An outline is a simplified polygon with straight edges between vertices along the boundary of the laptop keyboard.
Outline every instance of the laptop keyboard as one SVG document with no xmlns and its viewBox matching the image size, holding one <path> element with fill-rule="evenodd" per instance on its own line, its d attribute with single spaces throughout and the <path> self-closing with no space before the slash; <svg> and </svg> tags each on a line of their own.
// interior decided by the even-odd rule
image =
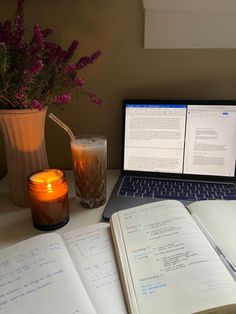
<svg viewBox="0 0 236 314">
<path fill-rule="evenodd" d="M 232 200 L 236 200 L 236 189 L 234 185 L 230 183 L 209 183 L 182 181 L 169 180 L 163 179 L 147 178 L 139 177 L 125 176 L 122 182 L 122 184 L 117 195 L 125 197 L 129 196 L 145 198 L 154 198 L 172 199 L 192 201 L 205 200 L 213 200 L 217 199 Z"/>
</svg>

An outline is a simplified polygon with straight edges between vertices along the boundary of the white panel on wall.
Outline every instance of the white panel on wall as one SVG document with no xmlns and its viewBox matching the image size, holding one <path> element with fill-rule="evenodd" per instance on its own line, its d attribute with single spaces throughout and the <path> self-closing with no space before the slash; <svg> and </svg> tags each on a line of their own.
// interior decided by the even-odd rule
<svg viewBox="0 0 236 314">
<path fill-rule="evenodd" d="M 143 0 L 145 15 L 144 48 L 150 49 L 181 48 L 236 48 L 236 0 Z"/>
</svg>

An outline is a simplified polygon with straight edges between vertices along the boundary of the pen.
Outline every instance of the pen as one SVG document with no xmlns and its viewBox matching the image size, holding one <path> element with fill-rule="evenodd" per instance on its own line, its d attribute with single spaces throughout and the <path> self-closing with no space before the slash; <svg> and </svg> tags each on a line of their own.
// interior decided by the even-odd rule
<svg viewBox="0 0 236 314">
<path fill-rule="evenodd" d="M 230 261 L 228 257 L 222 254 L 218 254 L 221 260 L 229 272 L 232 276 L 235 281 L 236 279 L 236 270 L 234 264 Z"/>
<path fill-rule="evenodd" d="M 215 250 L 218 255 L 229 272 L 232 276 L 235 281 L 236 279 L 236 267 L 232 261 L 230 259 L 224 252 L 216 242 L 210 234 L 209 232 L 199 219 L 195 213 L 192 213 L 192 216 L 195 221 L 199 227 L 210 243 Z"/>
</svg>

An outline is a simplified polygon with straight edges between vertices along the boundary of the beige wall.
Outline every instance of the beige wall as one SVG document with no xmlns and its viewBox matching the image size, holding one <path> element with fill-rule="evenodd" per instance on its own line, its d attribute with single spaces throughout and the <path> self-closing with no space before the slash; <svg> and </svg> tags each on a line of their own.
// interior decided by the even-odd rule
<svg viewBox="0 0 236 314">
<path fill-rule="evenodd" d="M 92 90 L 104 99 L 105 104 L 101 106 L 92 105 L 80 100 L 75 100 L 62 111 L 55 108 L 48 108 L 71 126 L 75 133 L 96 133 L 105 135 L 108 140 L 108 167 L 113 168 L 120 167 L 121 125 L 122 117 L 121 106 L 123 98 L 210 98 L 236 99 L 236 49 L 219 50 L 201 49 L 187 50 L 143 50 L 143 12 L 141 0 L 101 0 L 97 1 L 81 0 L 27 0 L 25 7 L 25 26 L 29 31 L 36 21 L 44 27 L 51 27 L 54 31 L 53 39 L 59 42 L 66 48 L 73 39 L 77 39 L 81 42 L 77 57 L 92 52 L 99 47 L 102 51 L 102 55 L 96 62 L 80 75 L 86 79 L 88 90 Z M 51 119 L 46 120 L 46 139 L 49 161 L 51 167 L 71 168 L 71 157 L 68 137 Z M 11 18 L 15 8 L 15 1 L 11 0 L 6 1 L 0 0 L 0 21 L 6 18 Z M 0 140 L 0 174 L 6 173 L 5 153 L 1 137 Z"/>
</svg>

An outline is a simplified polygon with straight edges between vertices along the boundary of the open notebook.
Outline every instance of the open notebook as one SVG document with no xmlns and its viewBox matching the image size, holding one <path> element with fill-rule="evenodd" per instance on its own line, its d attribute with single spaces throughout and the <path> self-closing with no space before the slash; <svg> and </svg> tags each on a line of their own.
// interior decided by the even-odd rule
<svg viewBox="0 0 236 314">
<path fill-rule="evenodd" d="M 188 206 L 189 211 L 178 201 L 166 200 L 136 207 L 115 213 L 111 219 L 111 224 L 101 223 L 68 232 L 62 235 L 51 233 L 36 236 L 0 251 L 0 314 L 44 313 L 51 314 L 128 314 L 188 314 L 193 313 L 236 314 L 236 247 L 235 243 L 236 235 L 235 223 L 236 213 L 236 201 L 202 201 L 193 203 Z"/>
<path fill-rule="evenodd" d="M 121 174 L 103 214 L 103 219 L 108 220 L 115 211 L 162 199 L 176 199 L 187 204 L 194 201 L 214 199 L 236 200 L 235 177 L 236 143 L 236 101 L 170 100 L 125 100 L 123 104 L 124 118 L 123 160 Z"/>
</svg>

